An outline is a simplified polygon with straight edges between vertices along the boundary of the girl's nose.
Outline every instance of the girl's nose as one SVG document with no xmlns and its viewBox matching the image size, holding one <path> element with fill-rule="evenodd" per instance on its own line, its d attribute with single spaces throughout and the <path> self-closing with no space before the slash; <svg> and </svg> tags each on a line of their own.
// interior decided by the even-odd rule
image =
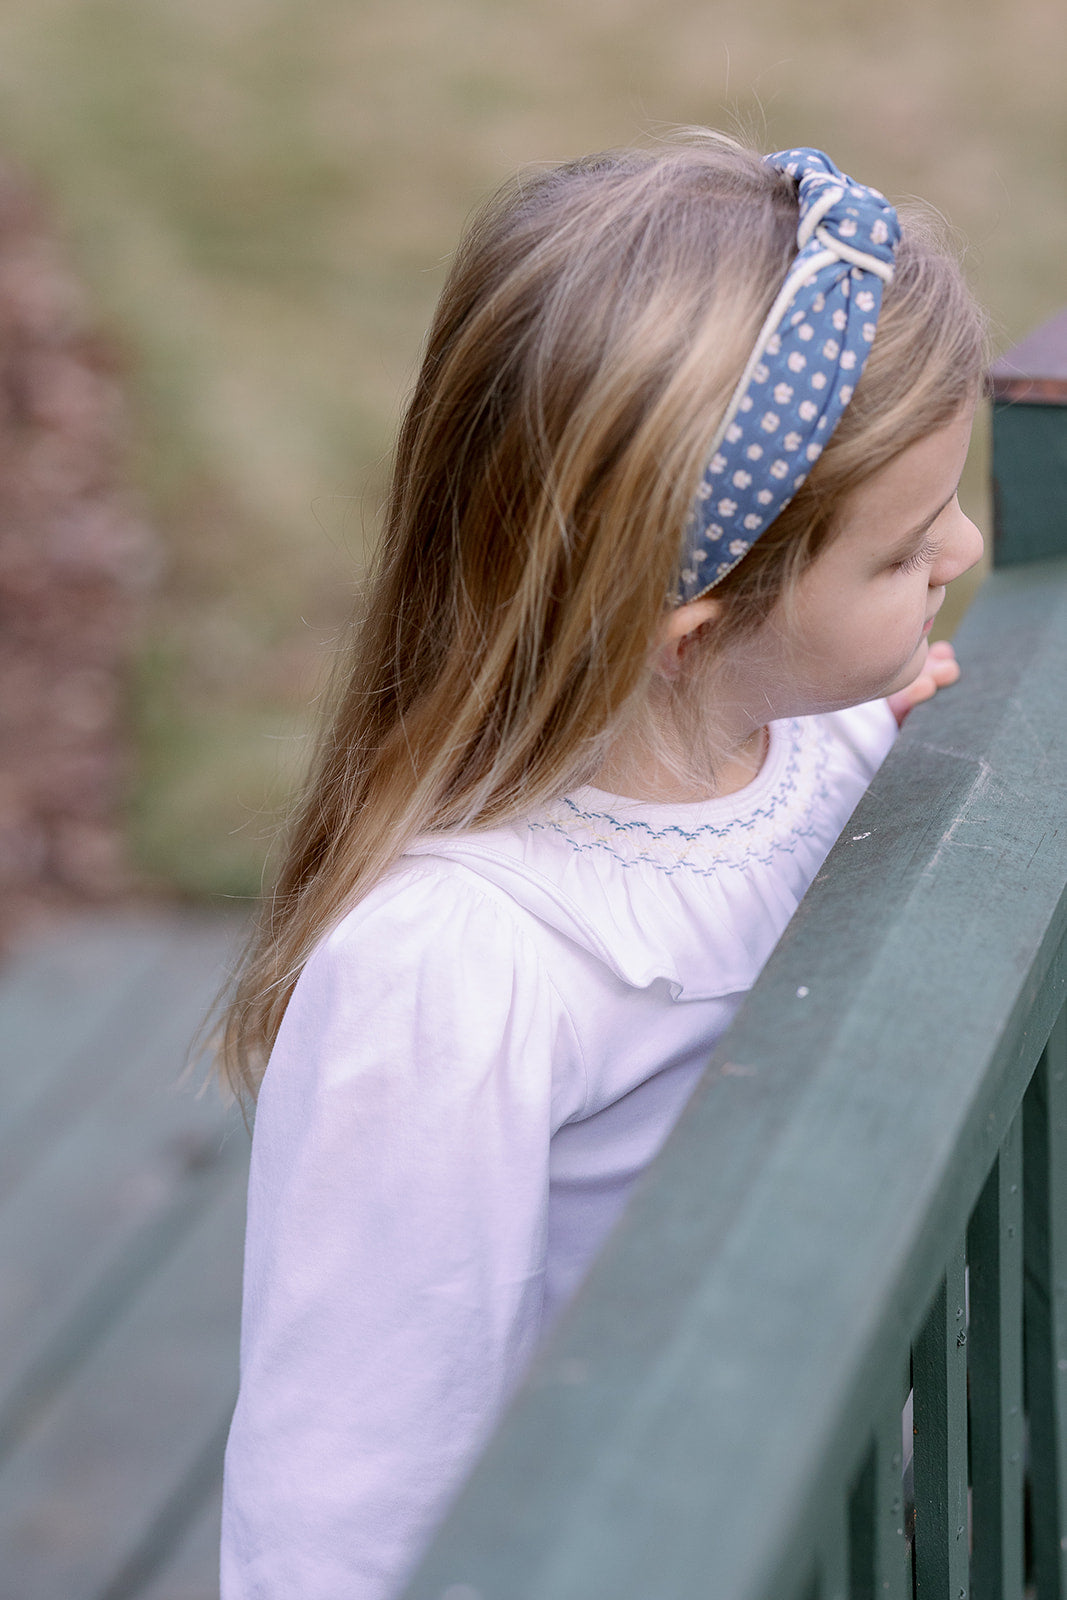
<svg viewBox="0 0 1067 1600">
<path fill-rule="evenodd" d="M 962 510 L 957 508 L 957 514 L 940 553 L 931 570 L 930 587 L 943 586 L 971 568 L 981 557 L 984 546 L 983 537 L 979 529 Z"/>
</svg>

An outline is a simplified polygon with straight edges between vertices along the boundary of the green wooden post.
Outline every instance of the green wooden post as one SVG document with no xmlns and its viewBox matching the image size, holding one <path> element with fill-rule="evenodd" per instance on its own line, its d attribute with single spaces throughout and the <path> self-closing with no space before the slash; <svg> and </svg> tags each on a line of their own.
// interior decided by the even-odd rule
<svg viewBox="0 0 1067 1600">
<path fill-rule="evenodd" d="M 905 1536 L 904 1509 L 902 1411 L 911 1378 L 902 1372 L 900 1383 L 894 1386 L 876 1419 L 873 1441 L 857 1481 L 850 1505 L 851 1544 L 850 1600 L 910 1600 L 912 1589 Z"/>
<path fill-rule="evenodd" d="M 1023 1589 L 1023 1476 L 1024 1440 L 1022 1346 L 1022 1118 L 1016 1115 L 974 1213 L 968 1232 L 970 1315 L 968 1338 L 970 1369 L 973 1541 L 972 1580 L 975 1600 L 1021 1600 Z"/>
<path fill-rule="evenodd" d="M 848 1508 L 843 1497 L 832 1496 L 825 1521 L 827 1525 L 818 1552 L 818 1600 L 853 1600 L 850 1588 L 850 1532 Z"/>
<path fill-rule="evenodd" d="M 993 407 L 994 564 L 998 567 L 1067 554 L 1067 314 L 1066 310 L 1036 330 L 995 364 L 990 373 Z"/>
<path fill-rule="evenodd" d="M 916 1592 L 920 1600 L 967 1600 L 969 1589 L 966 1367 L 965 1259 L 962 1244 L 951 1259 L 914 1349 L 915 1498 L 916 1506 L 915 1549 Z"/>
<path fill-rule="evenodd" d="M 1026 1385 L 1030 1432 L 1030 1481 L 1033 1522 L 1034 1575 L 1039 1600 L 1067 1600 L 1067 1008 L 1056 1023 L 1024 1103 L 1025 1307 Z"/>
</svg>

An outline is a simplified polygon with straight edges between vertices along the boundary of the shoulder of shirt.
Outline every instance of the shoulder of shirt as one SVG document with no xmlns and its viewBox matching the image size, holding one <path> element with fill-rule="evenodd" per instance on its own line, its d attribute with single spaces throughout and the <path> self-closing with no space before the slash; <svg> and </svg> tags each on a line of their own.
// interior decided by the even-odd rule
<svg viewBox="0 0 1067 1600">
<path fill-rule="evenodd" d="M 498 945 L 502 932 L 512 932 L 521 939 L 532 935 L 531 919 L 515 899 L 461 861 L 442 856 L 402 856 L 386 873 L 334 926 L 321 943 L 324 948 L 341 949 L 350 944 L 413 935 L 428 946 L 448 934 L 447 944 L 454 947 L 460 926 L 467 937 L 483 935 L 488 942 Z"/>
</svg>

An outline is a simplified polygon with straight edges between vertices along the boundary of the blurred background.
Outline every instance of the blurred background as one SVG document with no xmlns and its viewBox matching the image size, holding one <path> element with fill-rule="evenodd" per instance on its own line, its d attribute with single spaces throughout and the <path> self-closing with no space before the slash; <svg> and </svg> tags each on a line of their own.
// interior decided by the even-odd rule
<svg viewBox="0 0 1067 1600">
<path fill-rule="evenodd" d="M 394 427 L 450 253 L 469 211 L 511 170 L 645 137 L 670 124 L 700 122 L 750 137 L 765 148 L 812 143 L 896 199 L 918 194 L 943 211 L 965 242 L 968 274 L 990 311 L 999 350 L 1064 301 L 1067 14 L 1061 0 L 911 0 L 880 6 L 829 0 L 817 7 L 761 0 L 314 0 L 8 0 L 0 9 L 0 158 L 14 163 L 43 198 L 61 259 L 83 287 L 86 319 L 105 343 L 125 399 L 122 466 L 149 549 L 120 716 L 133 741 L 122 792 L 132 881 L 189 896 L 251 895 L 302 754 L 310 709 L 378 521 Z M 967 487 L 971 509 L 985 520 L 981 437 Z"/>
</svg>

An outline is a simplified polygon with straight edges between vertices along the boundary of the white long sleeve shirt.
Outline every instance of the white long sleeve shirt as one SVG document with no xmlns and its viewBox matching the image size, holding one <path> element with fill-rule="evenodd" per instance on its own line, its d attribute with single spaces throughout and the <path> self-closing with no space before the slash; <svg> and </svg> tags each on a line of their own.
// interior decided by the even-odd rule
<svg viewBox="0 0 1067 1600">
<path fill-rule="evenodd" d="M 506 828 L 421 840 L 318 946 L 296 985 L 262 1087 L 256 1118 L 249 1195 L 240 1393 L 227 1451 L 222 1561 L 222 1600 L 386 1600 L 397 1593 L 556 1312 L 573 1293 L 640 1174 L 668 1136 L 706 1061 L 892 741 L 896 725 L 884 701 L 771 726 L 769 753 L 757 779 L 737 795 L 697 804 L 648 805 L 585 788 Z"/>
</svg>

